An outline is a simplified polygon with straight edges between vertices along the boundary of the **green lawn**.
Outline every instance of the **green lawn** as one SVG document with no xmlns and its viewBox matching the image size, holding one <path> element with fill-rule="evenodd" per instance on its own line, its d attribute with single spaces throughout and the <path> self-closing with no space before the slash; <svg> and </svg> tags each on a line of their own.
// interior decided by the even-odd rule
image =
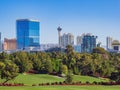
<svg viewBox="0 0 120 90">
<path fill-rule="evenodd" d="M 64 80 L 64 78 L 59 77 L 46 74 L 27 74 L 23 75 L 25 74 L 21 74 L 18 76 L 13 80 L 12 80 L 8 82 L 15 83 L 13 82 L 18 83 L 25 83 L 23 84 L 28 85 L 37 84 L 38 85 L 40 83 L 53 82 L 61 82 L 59 81 L 63 82 Z M 2 80 L 2 82 L 3 82 L 3 81 Z"/>
<path fill-rule="evenodd" d="M 1 86 L 0 85 L 0 90 L 120 90 L 120 86 L 68 86 L 70 85 L 66 86 L 32 86 L 30 85 L 34 84 L 38 85 L 39 83 L 54 82 L 58 82 L 62 81 L 60 82 L 64 81 L 64 78 L 59 77 L 45 74 L 31 74 L 23 75 L 25 74 L 21 74 L 14 80 L 8 82 L 14 83 L 14 82 L 19 83 L 23 83 L 28 86 L 19 86 L 21 87 L 17 86 L 10 87 L 4 86 L 5 87 Z M 97 78 L 86 76 L 82 76 L 74 75 L 73 77 L 73 81 L 79 81 L 84 82 L 88 81 L 91 82 L 95 81 L 99 82 L 102 81 L 107 81 L 109 80 L 105 80 Z M 1 82 L 3 82 L 2 80 Z"/>
<path fill-rule="evenodd" d="M 33 87 L 31 86 L 27 87 L 29 86 L 25 86 L 21 87 L 0 87 L 0 90 L 120 90 L 120 86 L 45 86 L 47 87 L 41 86 Z"/>
<path fill-rule="evenodd" d="M 19 76 L 17 76 L 14 80 L 8 81 L 11 83 L 24 83 L 26 85 L 32 86 L 30 85 L 34 84 L 38 85 L 40 83 L 45 83 L 50 82 L 48 83 L 55 82 L 62 82 L 66 79 L 59 77 L 46 74 L 19 74 Z M 97 78 L 86 76 L 82 76 L 74 75 L 73 77 L 73 81 L 77 81 L 86 82 L 87 81 L 92 82 L 97 81 L 95 82 L 107 81 L 109 80 L 105 80 Z M 0 82 L 3 82 L 5 80 L 0 80 Z"/>
<path fill-rule="evenodd" d="M 74 75 L 73 77 L 73 81 L 80 81 L 84 83 L 84 82 L 88 81 L 92 83 L 92 82 L 96 81 L 97 82 L 102 82 L 100 81 L 106 82 L 110 80 L 106 79 L 102 79 L 93 77 L 87 76 L 82 76 Z"/>
</svg>

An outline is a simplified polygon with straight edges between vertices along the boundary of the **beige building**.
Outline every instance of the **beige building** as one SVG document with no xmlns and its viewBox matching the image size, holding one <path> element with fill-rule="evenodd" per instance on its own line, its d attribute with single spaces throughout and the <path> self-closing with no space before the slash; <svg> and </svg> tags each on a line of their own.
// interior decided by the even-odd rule
<svg viewBox="0 0 120 90">
<path fill-rule="evenodd" d="M 120 51 L 120 42 L 117 40 L 113 40 L 112 45 L 112 49 L 116 51 Z"/>
<path fill-rule="evenodd" d="M 16 39 L 10 39 L 4 38 L 4 42 L 3 46 L 4 50 L 16 50 Z"/>
<path fill-rule="evenodd" d="M 62 47 L 66 47 L 68 45 L 72 45 L 73 47 L 74 43 L 74 36 L 70 33 L 66 33 L 68 34 L 64 33 L 61 37 L 61 45 Z"/>
</svg>

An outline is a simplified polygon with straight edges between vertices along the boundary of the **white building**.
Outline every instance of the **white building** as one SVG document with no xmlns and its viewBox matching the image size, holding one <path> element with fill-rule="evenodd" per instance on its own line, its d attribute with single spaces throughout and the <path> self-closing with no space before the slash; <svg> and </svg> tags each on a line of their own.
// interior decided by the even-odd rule
<svg viewBox="0 0 120 90">
<path fill-rule="evenodd" d="M 50 48 L 54 48 L 60 46 L 57 44 L 41 44 L 40 47 L 40 51 L 44 51 L 50 49 Z"/>
<path fill-rule="evenodd" d="M 113 40 L 112 45 L 112 49 L 115 51 L 120 51 L 120 42 L 117 40 Z"/>
<path fill-rule="evenodd" d="M 116 52 L 116 53 L 120 53 L 120 42 L 118 40 L 113 40 L 110 37 L 109 40 L 108 40 L 110 43 L 108 43 L 107 49 L 109 52 Z M 111 40 L 112 40 L 112 43 Z M 110 44 L 110 45 L 109 45 Z M 110 46 L 110 47 L 109 47 Z"/>
<path fill-rule="evenodd" d="M 83 38 L 85 34 L 81 34 L 83 35 L 78 35 L 76 38 L 76 45 L 81 45 L 82 43 L 82 38 Z"/>
<path fill-rule="evenodd" d="M 70 33 L 66 33 L 68 34 L 64 33 L 61 37 L 61 47 L 65 47 L 64 48 L 68 45 L 72 45 L 73 47 L 74 43 L 74 36 Z"/>
<path fill-rule="evenodd" d="M 112 37 L 108 37 L 106 38 L 107 50 L 113 49 L 112 48 L 112 40 L 113 42 Z"/>
</svg>

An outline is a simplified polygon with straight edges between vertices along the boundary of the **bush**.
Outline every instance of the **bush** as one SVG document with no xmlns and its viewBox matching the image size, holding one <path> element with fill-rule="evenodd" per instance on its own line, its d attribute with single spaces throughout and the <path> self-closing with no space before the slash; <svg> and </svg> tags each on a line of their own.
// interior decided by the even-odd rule
<svg viewBox="0 0 120 90">
<path fill-rule="evenodd" d="M 98 82 L 94 81 L 93 83 L 94 85 L 98 85 Z"/>
<path fill-rule="evenodd" d="M 36 84 L 32 84 L 32 86 L 38 86 Z"/>
<path fill-rule="evenodd" d="M 63 83 L 61 82 L 59 82 L 59 85 L 63 85 Z"/>
<path fill-rule="evenodd" d="M 38 86 L 42 86 L 42 84 L 38 84 Z"/>
<path fill-rule="evenodd" d="M 45 84 L 42 83 L 41 85 L 43 86 Z"/>
<path fill-rule="evenodd" d="M 72 85 L 76 85 L 76 83 L 74 82 L 72 82 Z"/>
<path fill-rule="evenodd" d="M 55 82 L 55 85 L 58 85 L 58 82 Z"/>
<path fill-rule="evenodd" d="M 66 82 L 67 84 L 71 84 L 73 79 L 72 75 L 69 73 L 66 77 L 65 83 Z"/>
<path fill-rule="evenodd" d="M 88 81 L 86 81 L 86 84 L 90 84 L 90 82 Z"/>
<path fill-rule="evenodd" d="M 55 83 L 51 83 L 51 85 L 55 85 Z"/>
<path fill-rule="evenodd" d="M 46 82 L 46 85 L 50 85 L 49 81 L 47 84 Z"/>
</svg>

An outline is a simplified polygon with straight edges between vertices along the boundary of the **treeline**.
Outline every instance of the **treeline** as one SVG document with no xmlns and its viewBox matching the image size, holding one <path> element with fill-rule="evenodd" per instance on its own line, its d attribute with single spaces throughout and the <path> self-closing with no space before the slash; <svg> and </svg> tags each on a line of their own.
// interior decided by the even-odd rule
<svg viewBox="0 0 120 90">
<path fill-rule="evenodd" d="M 6 79 L 5 83 L 6 82 L 9 80 L 14 79 L 19 73 L 30 72 L 30 71 L 34 73 L 43 74 L 41 73 L 60 75 L 68 75 L 68 73 L 70 73 L 78 75 L 87 75 L 97 77 L 105 77 L 109 78 L 113 80 L 120 81 L 120 54 L 114 53 L 109 53 L 102 48 L 99 47 L 94 49 L 92 54 L 84 53 L 78 53 L 74 52 L 74 50 L 72 46 L 68 45 L 63 53 L 59 51 L 57 52 L 41 52 L 33 53 L 21 52 L 17 52 L 10 54 L 8 54 L 4 52 L 0 53 L 0 75 L 1 79 Z"/>
</svg>

